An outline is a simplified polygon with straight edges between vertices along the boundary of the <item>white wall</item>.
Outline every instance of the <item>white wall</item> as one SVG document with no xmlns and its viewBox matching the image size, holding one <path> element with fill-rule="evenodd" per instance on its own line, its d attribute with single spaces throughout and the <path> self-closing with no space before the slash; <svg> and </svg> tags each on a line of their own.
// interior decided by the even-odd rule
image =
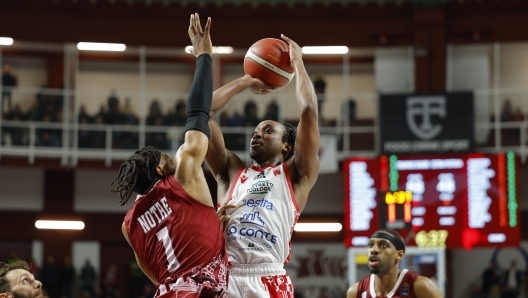
<svg viewBox="0 0 528 298">
<path fill-rule="evenodd" d="M 0 167 L 0 210 L 13 210 L 36 211 L 42 211 L 44 202 L 43 194 L 44 177 L 44 173 L 42 169 L 36 168 L 4 167 Z"/>
<path fill-rule="evenodd" d="M 504 43 L 500 44 L 500 84 L 501 88 L 527 88 L 528 76 L 528 42 L 521 43 Z M 515 111 L 516 108 L 520 108 L 525 114 L 528 113 L 528 95 L 522 93 L 518 91 L 512 90 L 507 94 L 502 94 L 502 100 L 508 99 L 510 100 Z"/>
<path fill-rule="evenodd" d="M 376 90 L 381 93 L 402 93 L 413 92 L 415 89 L 415 85 L 414 56 L 409 47 L 392 47 L 388 48 L 377 48 L 375 51 L 375 56 L 374 69 L 376 85 Z"/>
<path fill-rule="evenodd" d="M 35 101 L 36 92 L 33 88 L 39 88 L 47 83 L 47 64 L 46 59 L 35 57 L 26 57 L 4 56 L 2 58 L 2 64 L 8 63 L 11 67 L 11 72 L 17 79 L 17 88 L 13 91 L 12 100 L 12 105 L 19 104 L 23 111 L 28 110 Z M 29 87 L 32 90 L 23 89 Z"/>
<path fill-rule="evenodd" d="M 100 278 L 100 243 L 96 241 L 74 241 L 72 245 L 72 263 L 73 267 L 77 269 L 77 274 L 81 275 L 80 274 L 81 269 L 84 267 L 86 260 L 89 260 L 91 264 L 94 268 L 96 273 L 96 280 Z"/>
<path fill-rule="evenodd" d="M 117 170 L 106 171 L 104 170 L 77 170 L 75 174 L 75 186 L 74 211 L 77 212 L 89 212 L 112 213 L 126 213 L 132 205 L 136 197 L 132 195 L 129 201 L 125 206 L 121 206 L 119 203 L 120 198 L 118 193 L 112 193 L 109 191 L 115 187 L 110 185 L 113 180 L 118 174 Z"/>
</svg>

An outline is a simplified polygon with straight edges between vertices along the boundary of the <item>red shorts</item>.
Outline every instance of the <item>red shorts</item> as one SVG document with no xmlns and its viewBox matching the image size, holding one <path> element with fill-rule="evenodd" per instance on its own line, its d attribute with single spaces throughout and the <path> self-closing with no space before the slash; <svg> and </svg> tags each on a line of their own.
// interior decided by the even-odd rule
<svg viewBox="0 0 528 298">
<path fill-rule="evenodd" d="M 155 296 L 157 298 L 196 298 L 200 296 L 202 290 L 206 289 L 213 292 L 219 293 L 219 298 L 224 298 L 227 294 L 228 266 L 226 255 L 219 255 L 206 265 L 193 268 L 193 269 L 174 277 L 169 278 L 165 282 L 157 284 L 158 290 Z"/>
</svg>

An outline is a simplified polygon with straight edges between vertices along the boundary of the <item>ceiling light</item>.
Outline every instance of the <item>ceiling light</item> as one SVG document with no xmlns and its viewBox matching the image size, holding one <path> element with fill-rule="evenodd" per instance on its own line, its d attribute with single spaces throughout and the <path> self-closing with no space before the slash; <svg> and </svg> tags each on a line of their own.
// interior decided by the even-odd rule
<svg viewBox="0 0 528 298">
<path fill-rule="evenodd" d="M 348 53 L 349 50 L 347 46 L 304 46 L 306 47 L 302 47 L 302 53 L 305 54 L 344 54 Z"/>
<path fill-rule="evenodd" d="M 294 229 L 295 231 L 300 232 L 332 232 L 341 231 L 343 226 L 339 223 L 297 223 Z"/>
<path fill-rule="evenodd" d="M 39 229 L 51 229 L 72 230 L 83 230 L 85 226 L 84 222 L 80 221 L 74 221 L 52 220 L 37 220 L 35 223 L 35 227 Z"/>
<path fill-rule="evenodd" d="M 99 43 L 83 42 L 79 42 L 76 47 L 80 50 L 102 51 L 123 51 L 126 49 L 126 45 L 124 44 L 110 43 Z"/>
<path fill-rule="evenodd" d="M 213 53 L 220 54 L 229 54 L 233 53 L 234 50 L 233 47 L 227 46 L 217 46 L 219 47 L 214 46 L 213 49 Z M 190 54 L 192 50 L 193 47 L 191 46 L 186 46 L 185 48 L 185 52 Z"/>
<path fill-rule="evenodd" d="M 0 45 L 12 45 L 13 43 L 13 39 L 8 37 L 0 37 Z"/>
</svg>

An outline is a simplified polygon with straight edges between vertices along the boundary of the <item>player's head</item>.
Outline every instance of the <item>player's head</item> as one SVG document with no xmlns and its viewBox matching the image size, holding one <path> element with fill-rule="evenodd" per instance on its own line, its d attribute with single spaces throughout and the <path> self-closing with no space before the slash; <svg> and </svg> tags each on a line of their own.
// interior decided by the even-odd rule
<svg viewBox="0 0 528 298">
<path fill-rule="evenodd" d="M 285 123 L 282 124 L 271 120 L 264 120 L 255 129 L 250 145 L 250 157 L 258 163 L 261 163 L 267 160 L 280 156 L 283 162 L 289 159 L 294 154 L 296 134 L 296 130 L 291 124 Z"/>
<path fill-rule="evenodd" d="M 388 229 L 380 229 L 371 236 L 368 243 L 368 265 L 372 274 L 383 274 L 387 272 L 396 265 L 396 268 L 403 257 L 405 253 L 405 247 L 403 239 L 396 231 Z"/>
<path fill-rule="evenodd" d="M 25 298 L 34 298 L 38 297 L 43 298 L 44 294 L 41 282 L 35 279 L 35 277 L 29 271 L 31 266 L 23 260 L 18 260 L 10 264 L 0 263 L 0 293 L 0 297 L 4 297 Z"/>
<path fill-rule="evenodd" d="M 121 166 L 117 177 L 112 181 L 112 185 L 117 181 L 117 187 L 111 192 L 119 192 L 121 197 L 120 204 L 124 206 L 133 192 L 142 195 L 146 193 L 153 185 L 156 181 L 163 177 L 171 175 L 175 173 L 175 168 L 167 155 L 153 147 L 149 146 L 138 150 L 125 161 Z"/>
</svg>

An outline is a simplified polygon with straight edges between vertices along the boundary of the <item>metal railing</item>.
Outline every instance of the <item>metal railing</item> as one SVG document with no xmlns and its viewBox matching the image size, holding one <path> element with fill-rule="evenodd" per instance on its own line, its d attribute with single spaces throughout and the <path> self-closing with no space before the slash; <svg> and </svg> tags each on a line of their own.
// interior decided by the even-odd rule
<svg viewBox="0 0 528 298">
<path fill-rule="evenodd" d="M 63 109 L 70 106 L 69 117 L 63 117 L 61 122 L 50 122 L 0 119 L 0 158 L 6 156 L 27 157 L 29 165 L 37 158 L 59 158 L 63 166 L 76 166 L 79 160 L 104 160 L 108 167 L 115 161 L 121 161 L 129 156 L 137 148 L 152 144 L 157 137 L 162 140 L 156 144 L 164 151 L 175 152 L 183 140 L 184 126 L 150 126 L 142 119 L 137 125 L 79 124 L 78 111 L 73 110 L 72 105 L 63 104 Z M 375 156 L 379 154 L 379 128 L 375 117 L 363 117 L 360 113 L 358 119 L 351 119 L 348 113 L 349 98 L 355 98 L 357 107 L 369 105 L 368 110 L 377 110 L 377 96 L 373 94 L 369 96 L 356 96 L 352 94 L 345 99 L 340 95 L 328 95 L 327 106 L 341 107 L 340 112 L 325 115 L 325 123 L 321 123 L 320 130 L 321 134 L 335 135 L 337 142 L 337 158 L 341 160 L 353 156 Z M 528 89 L 517 89 L 499 90 L 489 89 L 487 90 L 474 90 L 475 100 L 489 100 L 486 115 L 487 121 L 476 121 L 475 126 L 476 136 L 480 135 L 477 145 L 477 151 L 484 152 L 516 151 L 524 164 L 528 155 L 527 140 L 528 120 L 500 122 L 501 107 L 505 97 L 520 99 L 517 104 L 528 101 Z M 232 150 L 249 163 L 249 144 L 254 127 L 235 127 L 223 126 L 222 130 L 226 140 L 226 147 Z M 248 99 L 244 96 L 237 96 L 225 109 L 229 111 L 231 105 L 238 105 Z M 49 90 L 50 94 L 59 94 L 63 92 L 63 98 L 69 98 L 76 90 L 65 91 Z M 282 116 L 282 120 L 295 122 L 294 118 Z M 278 103 L 281 110 L 286 108 L 284 102 L 279 100 Z M 287 94 L 282 96 L 294 98 L 294 94 Z M 32 88 L 21 91 L 34 92 Z M 123 146 L 123 138 L 127 140 Z M 500 101 L 497 105 L 494 100 Z"/>
</svg>

